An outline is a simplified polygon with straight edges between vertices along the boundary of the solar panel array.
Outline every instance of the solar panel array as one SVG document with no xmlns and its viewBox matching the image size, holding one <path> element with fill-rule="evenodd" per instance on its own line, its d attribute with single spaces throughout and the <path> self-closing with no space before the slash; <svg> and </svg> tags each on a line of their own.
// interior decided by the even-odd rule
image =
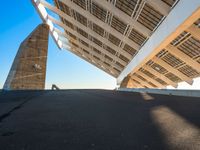
<svg viewBox="0 0 200 150">
<path fill-rule="evenodd" d="M 69 1 L 61 0 L 55 0 L 56 7 L 67 15 L 67 19 L 60 15 L 61 22 L 66 26 L 65 31 L 67 35 L 72 50 L 75 54 L 115 77 L 118 77 L 123 70 L 139 51 L 142 46 L 156 29 L 166 16 L 149 3 L 145 0 L 106 0 L 99 1 L 97 0 L 73 0 Z M 164 0 L 160 2 L 167 7 L 169 12 L 173 6 L 176 2 L 176 0 Z M 103 7 L 106 5 L 111 6 L 111 9 Z M 126 18 L 121 17 L 125 16 Z M 129 20 L 125 19 L 128 18 Z"/>
</svg>

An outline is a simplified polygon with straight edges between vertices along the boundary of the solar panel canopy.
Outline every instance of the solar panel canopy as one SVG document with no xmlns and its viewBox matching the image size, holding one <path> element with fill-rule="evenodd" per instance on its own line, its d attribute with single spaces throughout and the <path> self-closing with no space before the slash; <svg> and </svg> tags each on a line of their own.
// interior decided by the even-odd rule
<svg viewBox="0 0 200 150">
<path fill-rule="evenodd" d="M 183 16 L 184 21 L 180 21 L 179 26 L 172 30 L 168 22 L 165 32 L 169 29 L 174 32 L 169 33 L 160 33 L 160 35 L 164 34 L 168 35 L 160 42 L 151 42 L 156 38 L 158 38 L 159 34 L 166 22 L 176 15 L 175 11 L 179 12 L 184 7 L 190 7 L 185 5 L 190 2 L 183 0 L 56 0 L 52 1 L 40 0 L 33 0 L 34 5 L 38 11 L 43 21 L 50 25 L 51 33 L 57 45 L 62 49 L 66 49 L 114 77 L 118 79 L 118 83 L 121 84 L 126 80 L 131 82 L 130 87 L 147 88 L 163 88 L 169 85 L 176 87 L 178 83 L 184 81 L 190 84 L 193 84 L 193 78 L 199 77 L 200 73 L 200 16 L 199 9 L 200 5 L 197 0 L 191 0 L 191 4 L 194 1 L 197 6 L 190 5 L 198 9 L 192 10 L 188 9 L 188 11 L 192 11 L 188 17 Z M 154 47 L 148 55 L 144 52 L 150 50 L 152 43 Z M 135 67 L 130 67 L 135 65 Z"/>
</svg>

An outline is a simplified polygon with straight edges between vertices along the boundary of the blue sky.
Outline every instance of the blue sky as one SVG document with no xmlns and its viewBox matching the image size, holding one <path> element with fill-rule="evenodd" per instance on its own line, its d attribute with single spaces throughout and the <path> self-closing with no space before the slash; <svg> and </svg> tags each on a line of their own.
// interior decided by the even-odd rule
<svg viewBox="0 0 200 150">
<path fill-rule="evenodd" d="M 46 88 L 51 88 L 51 84 L 55 84 L 59 87 L 64 89 L 73 88 L 99 88 L 114 89 L 116 86 L 116 79 L 100 70 L 94 66 L 81 59 L 73 54 L 65 50 L 59 50 L 54 42 L 50 36 L 49 41 L 49 49 L 48 54 L 47 69 Z M 10 1 L 4 1 L 0 6 L 0 11 L 1 17 L 0 22 L 1 26 L 0 35 L 0 88 L 2 88 L 17 51 L 20 44 L 26 37 L 36 26 L 42 22 L 39 16 L 32 5 L 30 0 L 14 0 Z"/>
</svg>

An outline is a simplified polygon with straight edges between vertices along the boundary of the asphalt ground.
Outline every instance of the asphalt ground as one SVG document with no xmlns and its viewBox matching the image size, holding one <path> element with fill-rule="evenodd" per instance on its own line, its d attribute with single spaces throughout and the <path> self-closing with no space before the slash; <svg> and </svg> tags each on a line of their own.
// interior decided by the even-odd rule
<svg viewBox="0 0 200 150">
<path fill-rule="evenodd" d="M 11 91 L 7 92 L 3 91 L 0 92 L 0 150 L 200 150 L 200 98 L 173 96 L 168 96 L 155 94 L 126 92 L 103 90 L 60 90 L 58 91 Z"/>
</svg>

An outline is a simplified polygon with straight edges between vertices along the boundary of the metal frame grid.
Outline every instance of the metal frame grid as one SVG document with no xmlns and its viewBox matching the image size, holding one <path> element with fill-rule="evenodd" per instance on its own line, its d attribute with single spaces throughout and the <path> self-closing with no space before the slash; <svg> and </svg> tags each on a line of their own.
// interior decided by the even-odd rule
<svg viewBox="0 0 200 150">
<path fill-rule="evenodd" d="M 43 21 L 50 25 L 51 34 L 60 49 L 66 49 L 77 55 L 92 64 L 103 70 L 114 77 L 118 77 L 131 60 L 135 57 L 145 43 L 161 23 L 178 1 L 179 0 L 160 0 L 156 1 L 148 0 L 111 0 L 107 1 L 91 0 L 54 0 L 54 4 L 51 4 L 45 0 L 32 0 L 34 5 L 38 11 Z M 169 83 L 157 77 L 152 77 L 144 67 L 141 68 L 143 69 L 139 72 L 152 79 L 148 85 L 143 85 L 143 87 L 156 87 L 165 86 Z M 188 43 L 184 40 L 181 41 L 177 39 L 178 42 L 182 42 L 177 49 L 186 49 Z M 46 12 L 50 11 L 57 14 L 58 14 L 60 18 L 55 18 Z M 191 35 L 184 37 L 193 41 L 192 42 L 198 44 L 194 45 L 198 48 L 199 44 L 193 40 Z M 167 56 L 172 54 L 168 52 L 162 56 L 163 61 Z M 188 69 L 182 68 L 178 68 L 183 72 Z M 55 26 L 59 25 L 64 31 L 64 32 Z M 196 76 L 196 71 L 191 75 Z M 174 43 L 178 43 L 175 40 Z M 170 61 L 168 59 L 164 61 Z"/>
<path fill-rule="evenodd" d="M 154 82 L 158 82 L 163 85 L 156 84 L 156 88 L 160 88 L 163 86 L 171 85 L 175 87 L 177 87 L 177 83 L 184 81 L 185 81 L 190 84 L 194 83 L 193 82 L 193 78 L 199 77 L 200 75 L 200 22 L 200 18 L 196 18 L 198 19 L 193 23 L 185 30 L 181 32 L 178 36 L 174 38 L 166 48 L 161 50 L 151 59 L 144 65 L 138 69 L 139 70 L 132 74 L 133 78 L 137 73 L 142 71 L 143 73 L 149 77 L 149 78 L 154 79 Z M 150 72 L 145 72 L 145 68 Z"/>
</svg>

